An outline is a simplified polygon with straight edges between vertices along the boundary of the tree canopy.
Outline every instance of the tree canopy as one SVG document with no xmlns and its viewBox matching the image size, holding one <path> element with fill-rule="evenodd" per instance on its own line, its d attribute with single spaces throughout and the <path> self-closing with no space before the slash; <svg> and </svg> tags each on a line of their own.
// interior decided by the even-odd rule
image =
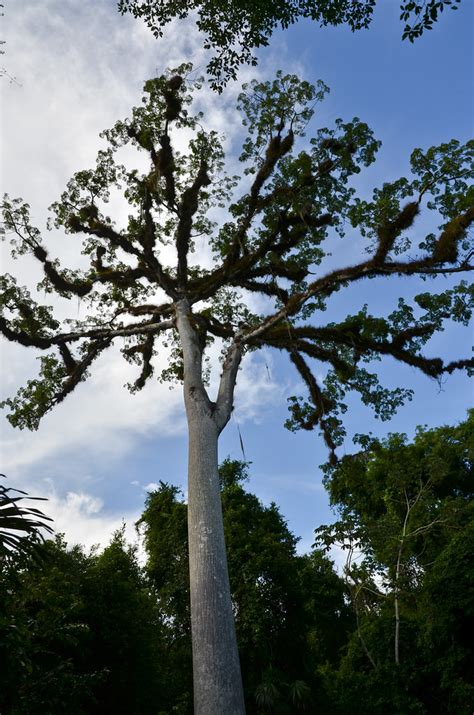
<svg viewBox="0 0 474 715">
<path fill-rule="evenodd" d="M 230 78 L 236 79 L 238 68 L 245 63 L 256 65 L 254 50 L 267 45 L 272 34 L 279 27 L 286 29 L 300 19 L 309 18 L 322 26 L 347 24 L 353 32 L 370 26 L 377 0 L 287 0 L 276 2 L 261 0 L 256 3 L 250 3 L 245 0 L 202 0 L 198 1 L 178 0 L 119 0 L 118 7 L 122 14 L 129 12 L 138 18 L 143 18 L 156 37 L 161 37 L 165 25 L 175 18 L 182 19 L 193 13 L 196 17 L 197 28 L 205 35 L 204 47 L 214 53 L 207 67 L 213 87 L 220 91 Z M 400 0 L 400 19 L 404 24 L 402 38 L 407 38 L 412 42 L 426 31 L 431 29 L 445 8 L 457 9 L 462 0 Z"/>
<path fill-rule="evenodd" d="M 472 576 L 473 525 L 474 415 L 472 410 L 467 420 L 459 425 L 428 430 L 420 427 L 413 442 L 408 442 L 406 435 L 393 434 L 384 440 L 359 437 L 363 448 L 359 453 L 344 457 L 336 468 L 327 469 L 326 485 L 339 517 L 336 523 L 316 529 L 317 545 L 328 547 L 338 542 L 347 554 L 345 579 L 358 623 L 335 678 L 334 702 L 339 704 L 341 712 L 348 712 L 350 706 L 372 713 L 384 707 L 396 712 L 469 713 L 472 708 L 473 689 L 472 646 L 466 634 L 471 630 L 474 617 L 474 603 L 468 583 Z"/>
<path fill-rule="evenodd" d="M 244 186 L 225 172 L 223 142 L 215 131 L 204 129 L 202 114 L 191 115 L 192 91 L 201 88 L 198 80 L 190 81 L 190 64 L 146 82 L 142 105 L 134 108 L 130 117 L 102 133 L 108 145 L 99 152 L 95 169 L 76 172 L 59 200 L 51 206 L 53 228 L 81 236 L 82 252 L 78 268 L 64 267 L 45 250 L 40 230 L 30 222 L 28 203 L 5 196 L 3 203 L 4 224 L 15 258 L 30 253 L 42 267 L 44 276 L 37 290 L 66 299 L 79 297 L 84 308 L 81 316 L 62 318 L 50 307 L 38 301 L 8 273 L 1 277 L 0 330 L 7 339 L 42 351 L 40 375 L 1 404 L 10 408 L 9 420 L 15 427 L 36 429 L 42 417 L 84 381 L 96 359 L 118 341 L 125 360 L 140 367 L 130 391 L 141 390 L 153 377 L 158 352 L 167 357 L 159 379 L 183 382 L 189 439 L 188 532 L 196 715 L 225 710 L 242 714 L 244 705 L 226 557 L 218 475 L 217 446 L 219 436 L 230 419 L 239 367 L 247 354 L 263 347 L 286 353 L 307 390 L 307 397 L 290 396 L 289 430 L 320 428 L 333 462 L 344 435 L 345 394 L 354 391 L 385 420 L 413 393 L 405 387 L 385 388 L 369 365 L 388 356 L 437 380 L 459 369 L 473 370 L 472 357 L 448 361 L 422 354 L 422 348 L 450 319 L 466 325 L 472 313 L 473 291 L 464 280 L 437 293 L 433 290 L 417 294 L 413 305 L 400 297 L 397 308 L 388 315 L 373 315 L 366 304 L 339 322 L 324 320 L 324 312 L 334 293 L 362 280 L 419 276 L 423 279 L 466 274 L 474 268 L 469 230 L 474 220 L 474 142 L 451 142 L 411 153 L 411 178 L 400 178 L 374 190 L 371 200 L 357 195 L 352 178 L 374 161 L 379 145 L 368 126 L 357 118 L 318 129 L 309 142 L 302 140 L 316 104 L 323 99 L 328 89 L 279 72 L 273 81 L 249 83 L 238 98 L 247 134 L 243 142 Z M 327 264 L 328 240 L 346 236 L 348 225 L 368 239 L 367 254 L 348 266 L 337 251 L 337 268 Z M 222 350 L 216 399 L 209 392 L 210 364 L 205 363 L 214 345 Z M 145 153 L 145 170 L 131 168 L 117 161 L 125 148 Z M 413 229 L 418 213 L 431 214 L 431 231 Z M 116 221 L 107 213 L 108 201 L 120 207 Z"/>
<path fill-rule="evenodd" d="M 461 145 L 456 139 L 428 150 L 415 149 L 411 157 L 412 177 L 395 180 L 375 189 L 371 201 L 358 197 L 350 179 L 374 161 L 379 144 L 362 120 L 336 120 L 334 128 L 320 128 L 309 142 L 296 143 L 328 89 L 322 82 L 315 86 L 280 72 L 273 82 L 251 82 L 240 96 L 239 104 L 247 129 L 241 157 L 251 187 L 235 199 L 237 178 L 224 173 L 224 149 L 216 132 L 203 130 L 200 117 L 189 114 L 190 89 L 199 89 L 199 83 L 184 80 L 191 66 L 183 66 L 176 72 L 146 82 L 142 106 L 133 109 L 132 116 L 102 134 L 109 146 L 98 154 L 96 168 L 76 173 L 52 209 L 51 226 L 80 237 L 88 269 L 63 268 L 45 249 L 40 230 L 30 223 L 28 204 L 20 199 L 3 198 L 5 233 L 11 236 L 12 255 L 33 254 L 45 273 L 39 289 L 68 299 L 77 295 L 89 314 L 61 323 L 49 306 L 40 304 L 8 274 L 2 276 L 0 330 L 7 339 L 48 352 L 41 360 L 40 376 L 2 404 L 10 408 L 9 420 L 15 427 L 37 429 L 41 417 L 85 380 L 95 359 L 116 341 L 123 341 L 122 356 L 141 369 L 130 390 L 141 390 L 154 374 L 153 361 L 159 347 L 171 358 L 160 379 L 183 378 L 183 345 L 177 335 L 176 307 L 182 300 L 192 313 L 191 324 L 200 356 L 196 358 L 199 372 L 203 354 L 217 340 L 223 343 L 224 356 L 220 390 L 213 411 L 215 418 L 229 413 L 237 370 L 244 353 L 264 346 L 286 352 L 308 390 L 308 399 L 291 397 L 289 429 L 319 427 L 332 453 L 343 436 L 340 416 L 345 410 L 344 395 L 353 390 L 385 420 L 412 393 L 405 388 L 385 389 L 365 365 L 388 355 L 436 379 L 457 369 L 472 369 L 473 359 L 449 361 L 421 355 L 421 347 L 450 320 L 466 324 L 472 313 L 472 289 L 464 281 L 439 293 L 424 290 L 411 305 L 401 297 L 397 309 L 387 316 L 373 315 L 365 304 L 339 323 L 322 321 L 330 297 L 350 284 L 366 279 L 414 276 L 425 278 L 466 273 L 473 269 L 469 228 L 474 221 L 473 166 L 474 142 Z M 327 235 L 346 235 L 348 224 L 368 239 L 368 254 L 355 264 L 324 271 Z M 145 153 L 150 163 L 144 173 L 117 163 L 116 154 L 127 144 Z M 110 196 L 121 194 L 130 213 L 123 227 L 105 213 Z M 181 129 L 195 132 L 185 155 L 172 149 Z M 412 229 L 420 212 L 434 214 L 429 234 Z M 191 257 L 202 245 L 213 254 L 210 263 L 199 267 Z M 323 384 L 313 376 L 313 362 L 330 367 Z M 252 295 L 260 295 L 264 311 L 251 310 Z M 214 221 L 216 207 L 225 218 L 220 226 Z"/>
</svg>

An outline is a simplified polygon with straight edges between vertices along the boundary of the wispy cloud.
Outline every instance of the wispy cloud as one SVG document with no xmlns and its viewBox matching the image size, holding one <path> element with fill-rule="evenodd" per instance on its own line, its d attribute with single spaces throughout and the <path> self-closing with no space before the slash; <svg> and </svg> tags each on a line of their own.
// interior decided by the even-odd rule
<svg viewBox="0 0 474 715">
<path fill-rule="evenodd" d="M 65 497 L 60 497 L 52 490 L 47 494 L 48 500 L 42 507 L 43 512 L 54 519 L 53 525 L 56 533 L 64 533 L 67 542 L 71 545 L 81 543 L 87 548 L 97 545 L 103 548 L 109 543 L 113 533 L 125 524 L 125 535 L 128 541 L 133 543 L 137 542 L 137 534 L 135 528 L 135 523 L 139 517 L 139 513 L 135 511 L 120 511 L 113 513 L 106 513 L 102 500 L 87 492 L 68 492 Z"/>
</svg>

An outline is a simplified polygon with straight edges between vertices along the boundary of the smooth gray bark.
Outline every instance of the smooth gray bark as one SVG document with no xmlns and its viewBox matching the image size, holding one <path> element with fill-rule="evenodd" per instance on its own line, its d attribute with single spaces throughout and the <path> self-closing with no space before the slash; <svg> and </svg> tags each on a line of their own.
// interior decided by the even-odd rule
<svg viewBox="0 0 474 715">
<path fill-rule="evenodd" d="M 227 566 L 218 469 L 218 436 L 229 418 L 233 399 L 233 389 L 241 352 L 234 346 L 225 365 L 217 404 L 210 402 L 202 380 L 202 352 L 190 318 L 189 306 L 184 300 L 177 305 L 177 325 L 182 345 L 184 362 L 184 394 L 188 424 L 189 446 L 188 479 L 188 527 L 194 691 L 194 715 L 244 715 L 245 709 Z"/>
</svg>

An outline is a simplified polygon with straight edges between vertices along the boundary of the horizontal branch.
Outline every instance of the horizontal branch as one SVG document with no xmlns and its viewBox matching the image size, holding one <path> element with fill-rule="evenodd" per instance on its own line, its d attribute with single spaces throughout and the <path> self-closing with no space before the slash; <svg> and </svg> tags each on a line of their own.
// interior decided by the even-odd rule
<svg viewBox="0 0 474 715">
<path fill-rule="evenodd" d="M 115 315 L 127 313 L 134 316 L 146 315 L 161 316 L 168 316 L 173 314 L 173 307 L 171 303 L 165 303 L 160 305 L 150 304 L 146 304 L 135 306 L 130 305 L 118 311 Z"/>
<path fill-rule="evenodd" d="M 63 342 L 67 343 L 86 338 L 109 338 L 126 337 L 158 333 L 175 327 L 175 320 L 168 320 L 166 321 L 151 321 L 115 328 L 110 327 L 106 328 L 100 327 L 87 330 L 60 334 L 51 339 L 50 345 L 54 345 Z"/>
<path fill-rule="evenodd" d="M 42 349 L 46 349 L 52 346 L 51 339 L 46 336 L 32 336 L 20 329 L 12 329 L 9 325 L 7 320 L 0 314 L 0 331 L 9 341 L 16 342 L 27 347 L 36 347 Z"/>
<path fill-rule="evenodd" d="M 407 262 L 385 263 L 381 265 L 375 265 L 372 259 L 353 266 L 342 269 L 336 269 L 312 282 L 305 291 L 301 291 L 292 295 L 285 306 L 271 315 L 266 317 L 258 327 L 254 328 L 243 337 L 243 342 L 248 343 L 263 335 L 275 325 L 291 316 L 296 315 L 301 309 L 306 301 L 315 296 L 322 296 L 327 297 L 344 285 L 371 277 L 394 275 L 411 275 L 429 273 L 437 275 L 452 274 L 453 268 L 433 267 L 431 256 L 425 259 Z M 459 271 L 465 271 L 474 270 L 473 265 L 459 267 Z"/>
<path fill-rule="evenodd" d="M 61 344 L 74 342 L 84 339 L 113 339 L 119 337 L 128 337 L 138 335 L 155 334 L 173 328 L 175 325 L 174 320 L 161 321 L 148 321 L 119 328 L 105 327 L 100 327 L 64 333 L 60 333 L 53 336 L 31 336 L 23 330 L 12 329 L 4 317 L 0 315 L 0 332 L 9 340 L 23 345 L 29 347 L 35 347 L 44 350 L 56 345 L 60 346 Z"/>
<path fill-rule="evenodd" d="M 128 238 L 114 230 L 111 226 L 100 221 L 92 216 L 89 221 L 89 224 L 85 224 L 76 214 L 70 217 L 68 225 L 71 231 L 75 233 L 81 232 L 86 234 L 95 236 L 98 238 L 106 238 L 115 247 L 120 248 L 126 252 L 139 258 L 141 254 L 140 250 L 136 248 Z"/>
<path fill-rule="evenodd" d="M 92 290 L 93 284 L 92 280 L 75 280 L 71 281 L 66 278 L 57 270 L 52 261 L 48 259 L 46 250 L 38 243 L 33 249 L 33 254 L 37 260 L 41 262 L 46 276 L 59 293 L 63 292 L 71 293 L 80 297 L 84 297 Z"/>
</svg>

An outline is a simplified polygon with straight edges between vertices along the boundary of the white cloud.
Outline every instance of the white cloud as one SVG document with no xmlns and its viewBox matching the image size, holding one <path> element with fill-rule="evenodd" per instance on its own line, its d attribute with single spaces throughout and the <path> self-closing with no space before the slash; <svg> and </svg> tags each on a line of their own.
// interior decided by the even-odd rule
<svg viewBox="0 0 474 715">
<path fill-rule="evenodd" d="M 285 403 L 289 385 L 288 380 L 277 380 L 274 375 L 272 355 L 267 351 L 256 354 L 248 354 L 243 361 L 242 367 L 238 374 L 235 402 L 235 415 L 239 421 L 249 420 L 259 423 L 264 417 L 266 411 L 271 408 Z"/>
<path fill-rule="evenodd" d="M 126 511 L 113 513 L 104 512 L 102 501 L 93 495 L 85 492 L 68 492 L 64 498 L 60 497 L 52 490 L 47 496 L 49 500 L 41 506 L 44 513 L 54 519 L 53 525 L 56 532 L 65 534 L 66 541 L 71 545 L 81 543 L 87 548 L 97 545 L 103 548 L 109 543 L 114 532 L 120 529 L 125 522 L 125 535 L 128 541 L 134 543 L 138 540 L 134 525 L 139 517 L 139 512 Z"/>
<path fill-rule="evenodd" d="M 2 457 L 5 471 L 9 472 L 59 454 L 75 450 L 82 451 L 95 452 L 98 457 L 116 460 L 132 447 L 138 437 L 152 433 L 163 436 L 183 433 L 185 426 L 180 389 L 170 390 L 165 386 L 155 383 L 133 396 L 122 386 L 128 381 L 135 379 L 138 368 L 125 362 L 118 352 L 111 349 L 97 361 L 87 382 L 79 385 L 71 395 L 44 418 L 37 432 L 21 432 L 6 425 L 2 427 L 3 437 Z"/>
<path fill-rule="evenodd" d="M 147 492 L 153 492 L 159 490 L 160 486 L 158 483 L 154 482 L 147 483 L 149 484 L 144 485 L 143 490 Z"/>
</svg>

